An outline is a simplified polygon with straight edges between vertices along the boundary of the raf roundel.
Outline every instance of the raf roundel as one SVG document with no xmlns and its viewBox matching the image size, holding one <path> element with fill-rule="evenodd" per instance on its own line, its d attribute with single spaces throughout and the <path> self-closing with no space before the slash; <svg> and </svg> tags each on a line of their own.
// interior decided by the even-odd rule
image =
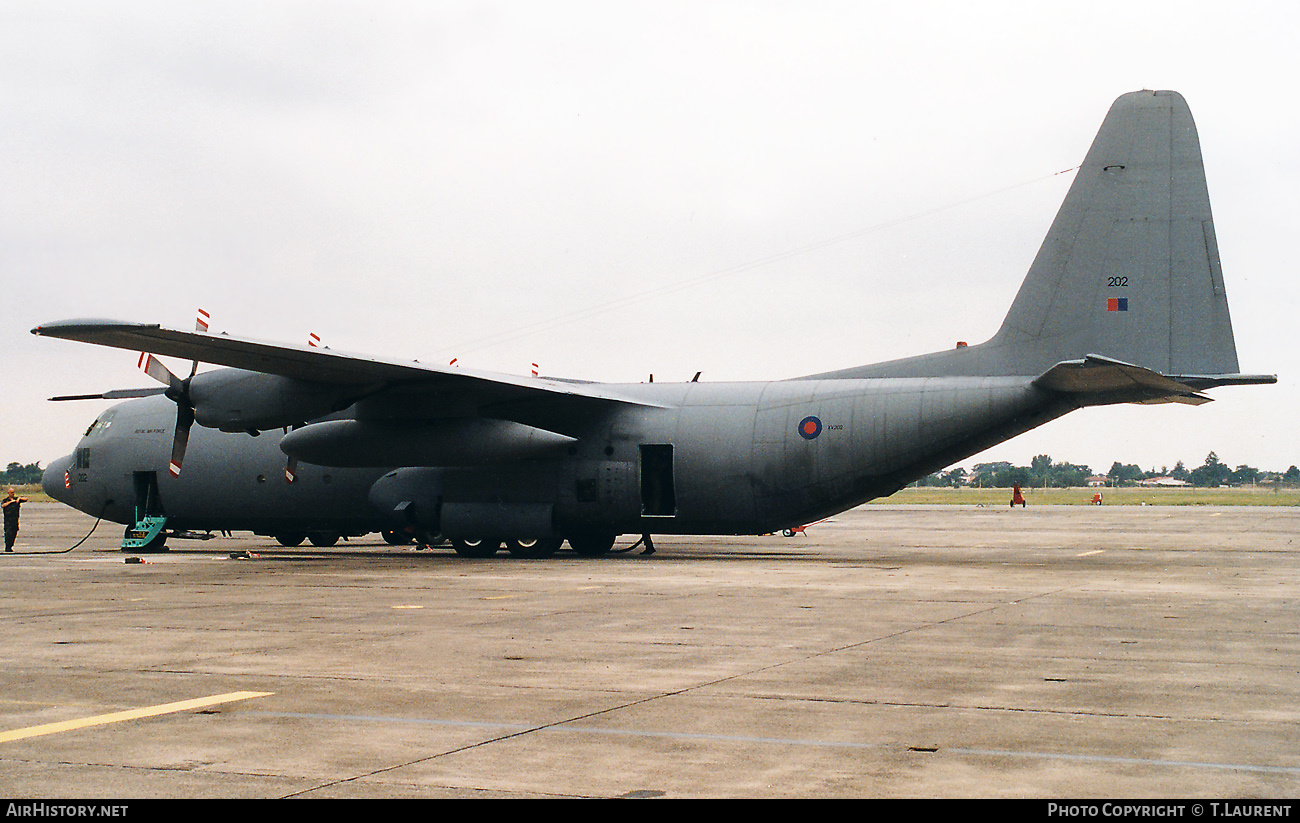
<svg viewBox="0 0 1300 823">
<path fill-rule="evenodd" d="M 805 439 L 810 440 L 815 438 L 822 432 L 823 426 L 819 418 L 815 416 L 810 416 L 803 419 L 798 425 L 798 433 Z"/>
</svg>

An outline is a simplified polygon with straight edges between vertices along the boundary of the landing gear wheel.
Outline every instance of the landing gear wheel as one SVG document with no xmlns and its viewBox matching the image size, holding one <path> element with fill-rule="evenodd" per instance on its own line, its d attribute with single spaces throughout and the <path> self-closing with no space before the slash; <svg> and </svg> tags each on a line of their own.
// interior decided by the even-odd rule
<svg viewBox="0 0 1300 823">
<path fill-rule="evenodd" d="M 494 556 L 497 552 L 501 545 L 500 540 L 481 538 L 466 539 L 462 538 L 454 538 L 450 541 L 454 551 L 461 557 L 474 558 L 486 558 Z"/>
<path fill-rule="evenodd" d="M 296 547 L 302 544 L 307 537 L 305 533 L 297 532 L 290 532 L 273 535 L 277 542 L 284 547 Z"/>
<path fill-rule="evenodd" d="M 330 547 L 336 544 L 340 537 L 339 533 L 326 531 L 327 532 L 315 532 L 308 534 L 308 539 L 315 547 Z"/>
<path fill-rule="evenodd" d="M 568 538 L 569 545 L 578 555 L 586 557 L 594 557 L 607 554 L 613 546 L 616 539 L 616 535 L 600 534 L 584 534 L 580 535 L 573 535 Z"/>
<path fill-rule="evenodd" d="M 390 545 L 409 545 L 415 542 L 415 536 L 402 531 L 387 530 L 382 532 L 382 536 L 385 542 Z"/>
<path fill-rule="evenodd" d="M 519 538 L 505 540 L 505 547 L 512 556 L 526 558 L 544 558 L 552 556 L 562 545 L 563 540 L 559 538 Z"/>
</svg>

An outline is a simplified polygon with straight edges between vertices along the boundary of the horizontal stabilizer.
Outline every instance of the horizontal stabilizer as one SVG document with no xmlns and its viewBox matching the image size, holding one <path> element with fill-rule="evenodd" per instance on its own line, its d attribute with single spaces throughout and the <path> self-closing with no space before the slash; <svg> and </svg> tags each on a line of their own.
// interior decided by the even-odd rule
<svg viewBox="0 0 1300 823">
<path fill-rule="evenodd" d="M 1166 375 L 1171 379 L 1197 390 L 1201 390 L 1226 386 L 1262 385 L 1277 384 L 1277 375 L 1251 374 L 1188 375 L 1178 374 Z"/>
<path fill-rule="evenodd" d="M 1175 402 L 1196 405 L 1210 402 L 1212 398 L 1202 395 L 1193 387 L 1143 367 L 1089 353 L 1083 360 L 1065 361 L 1057 364 L 1032 382 L 1036 387 L 1061 393 L 1086 396 L 1085 405 L 1120 402 L 1153 403 Z"/>
</svg>

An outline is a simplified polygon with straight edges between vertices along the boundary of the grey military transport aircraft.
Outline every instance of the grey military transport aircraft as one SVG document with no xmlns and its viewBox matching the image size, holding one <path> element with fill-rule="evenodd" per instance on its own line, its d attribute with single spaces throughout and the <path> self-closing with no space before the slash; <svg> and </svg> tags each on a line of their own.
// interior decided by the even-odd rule
<svg viewBox="0 0 1300 823">
<path fill-rule="evenodd" d="M 621 534 L 764 534 L 812 522 L 898 490 L 910 482 L 1079 408 L 1110 403 L 1204 403 L 1211 387 L 1277 382 L 1275 376 L 1240 374 L 1196 129 L 1183 97 L 1172 91 L 1139 91 L 1115 100 L 999 331 L 985 343 L 871 365 L 771 382 L 606 384 L 497 374 L 124 322 L 73 319 L 40 325 L 32 333 L 227 366 L 181 378 L 147 354 L 141 365 L 166 388 L 110 392 L 96 397 L 132 398 L 101 413 L 72 454 L 51 463 L 42 482 L 49 495 L 87 513 L 141 529 L 146 520 L 171 530 L 250 530 L 295 546 L 308 536 L 318 545 L 369 532 L 447 538 L 462 556 L 489 556 L 504 546 L 515 556 L 549 556 L 566 540 L 579 555 L 603 555 Z"/>
</svg>

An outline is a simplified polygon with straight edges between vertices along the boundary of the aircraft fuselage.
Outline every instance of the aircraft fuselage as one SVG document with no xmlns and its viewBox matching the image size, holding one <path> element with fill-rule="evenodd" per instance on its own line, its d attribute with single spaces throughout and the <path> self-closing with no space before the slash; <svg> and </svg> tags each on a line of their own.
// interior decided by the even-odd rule
<svg viewBox="0 0 1300 823">
<path fill-rule="evenodd" d="M 44 483 L 51 496 L 91 514 L 128 524 L 138 515 L 138 478 L 152 472 L 161 508 L 176 529 L 235 529 L 266 533 L 327 529 L 349 534 L 411 526 L 452 537 L 640 533 L 752 534 L 805 524 L 897 490 L 913 480 L 1068 411 L 1072 406 L 1020 377 L 935 377 L 917 378 L 796 380 L 761 383 L 647 383 L 611 387 L 652 405 L 615 407 L 594 419 L 567 423 L 564 440 L 543 456 L 484 465 L 379 467 L 335 467 L 298 463 L 293 484 L 285 481 L 279 429 L 256 436 L 196 428 L 182 477 L 166 473 L 175 418 L 175 404 L 161 396 L 119 403 L 99 418 L 71 456 L 52 463 Z M 335 417 L 366 417 L 364 404 Z M 546 413 L 532 408 L 530 424 Z"/>
</svg>

